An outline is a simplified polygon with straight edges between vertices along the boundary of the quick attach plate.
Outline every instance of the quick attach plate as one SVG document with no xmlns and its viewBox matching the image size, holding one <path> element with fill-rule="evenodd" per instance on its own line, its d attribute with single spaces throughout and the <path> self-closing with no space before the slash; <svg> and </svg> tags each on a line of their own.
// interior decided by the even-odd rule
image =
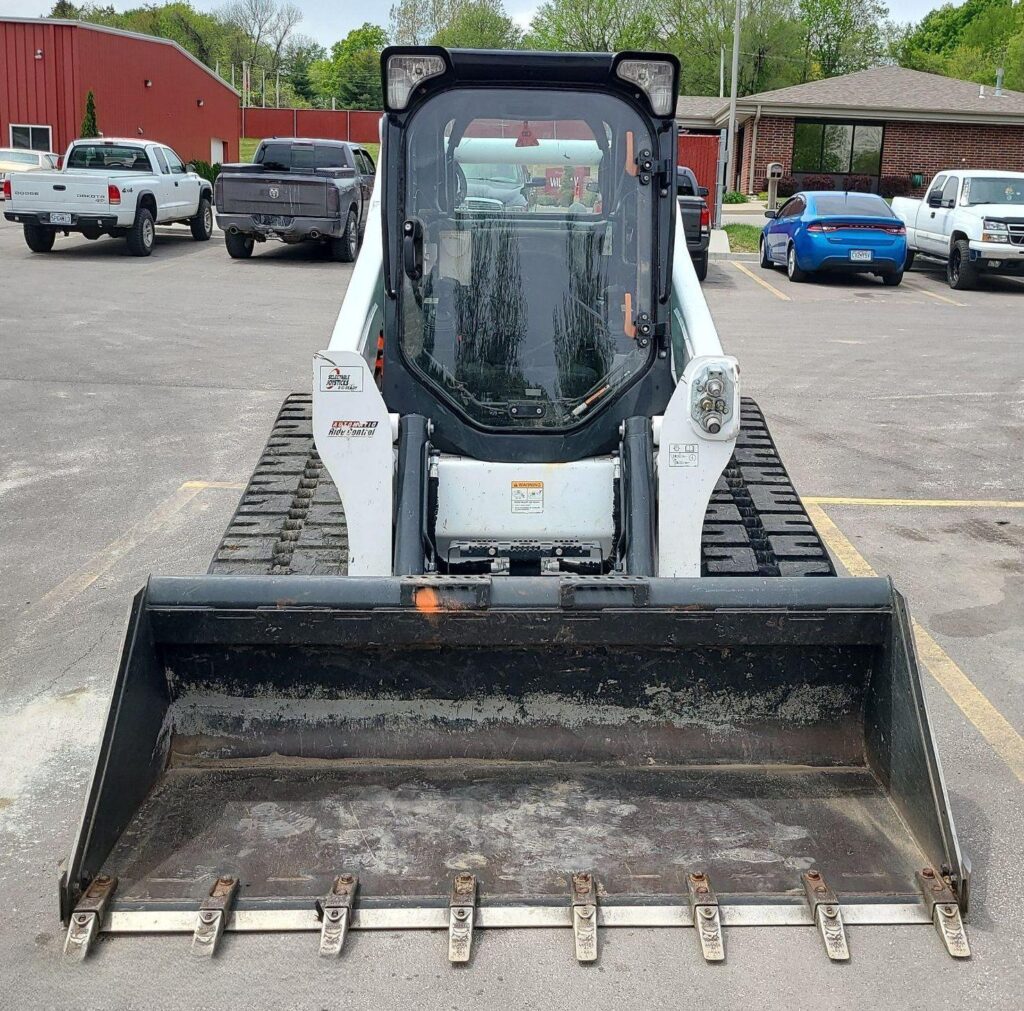
<svg viewBox="0 0 1024 1011">
<path fill-rule="evenodd" d="M 971 954 L 968 940 L 957 900 L 951 888 L 944 878 L 931 867 L 926 867 L 915 875 L 933 923 L 949 954 L 957 958 L 969 958 Z"/>
<path fill-rule="evenodd" d="M 820 932 L 829 958 L 834 961 L 848 961 L 850 957 L 839 901 L 818 870 L 813 869 L 804 873 L 802 879 L 807 900 L 811 910 L 812 917 Z"/>
<path fill-rule="evenodd" d="M 317 900 L 317 909 L 322 921 L 319 955 L 323 957 L 336 957 L 340 955 L 347 933 L 353 905 L 358 889 L 358 877 L 350 874 L 343 874 L 335 878 L 331 892 L 322 899 Z"/>
<path fill-rule="evenodd" d="M 697 932 L 704 958 L 709 962 L 724 961 L 725 957 L 723 931 L 719 903 L 706 872 L 692 872 L 687 879 L 689 900 L 694 926 Z"/>
<path fill-rule="evenodd" d="M 576 957 L 579 962 L 592 962 L 597 960 L 598 954 L 597 923 L 597 892 L 595 880 L 592 872 L 586 871 L 572 874 L 571 889 L 572 923 L 574 933 Z"/>
<path fill-rule="evenodd" d="M 449 961 L 453 963 L 466 963 L 470 960 L 473 932 L 477 890 L 476 876 L 465 872 L 455 876 L 449 903 Z"/>
<path fill-rule="evenodd" d="M 198 957 L 212 957 L 218 945 L 239 890 L 239 880 L 231 876 L 220 876 L 211 889 L 209 895 L 201 904 L 193 936 L 191 952 Z"/>
<path fill-rule="evenodd" d="M 73 911 L 64 947 L 65 956 L 81 961 L 86 957 L 99 931 L 117 885 L 117 878 L 102 874 L 96 876 L 90 883 Z"/>
</svg>

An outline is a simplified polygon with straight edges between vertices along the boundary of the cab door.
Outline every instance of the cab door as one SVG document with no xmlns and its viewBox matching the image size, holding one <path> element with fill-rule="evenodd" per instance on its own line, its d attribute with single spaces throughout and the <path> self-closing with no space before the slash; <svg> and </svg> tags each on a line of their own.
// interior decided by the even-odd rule
<svg viewBox="0 0 1024 1011">
<path fill-rule="evenodd" d="M 947 193 L 952 192 L 952 201 L 955 207 L 955 196 L 960 182 L 957 177 L 940 175 L 935 180 L 925 199 L 925 204 L 919 210 L 917 225 L 917 242 L 922 251 L 946 255 L 943 237 L 943 227 L 947 212 L 945 205 L 947 201 Z"/>
<path fill-rule="evenodd" d="M 157 205 L 157 221 L 171 220 L 174 216 L 175 210 L 176 191 L 168 162 L 163 149 L 159 147 L 153 147 L 151 160 L 156 178 L 154 186 L 154 195 Z"/>
<path fill-rule="evenodd" d="M 164 146 L 163 150 L 170 170 L 172 185 L 173 219 L 180 219 L 192 217 L 197 213 L 200 193 L 200 178 L 197 173 L 188 172 L 184 164 L 172 149 Z"/>
</svg>

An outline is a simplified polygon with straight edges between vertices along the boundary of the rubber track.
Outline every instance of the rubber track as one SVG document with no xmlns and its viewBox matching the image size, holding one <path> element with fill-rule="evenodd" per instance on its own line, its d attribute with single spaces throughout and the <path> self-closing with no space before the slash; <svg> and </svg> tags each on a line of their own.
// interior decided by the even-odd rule
<svg viewBox="0 0 1024 1011">
<path fill-rule="evenodd" d="M 285 399 L 267 444 L 208 571 L 223 574 L 344 574 L 347 564 L 347 532 L 340 498 L 312 443 L 312 395 L 297 393 Z M 785 471 L 759 408 L 752 399 L 742 399 L 742 424 L 734 455 L 714 491 L 705 517 L 702 551 L 702 574 L 724 576 L 835 575 L 834 569 Z"/>
</svg>

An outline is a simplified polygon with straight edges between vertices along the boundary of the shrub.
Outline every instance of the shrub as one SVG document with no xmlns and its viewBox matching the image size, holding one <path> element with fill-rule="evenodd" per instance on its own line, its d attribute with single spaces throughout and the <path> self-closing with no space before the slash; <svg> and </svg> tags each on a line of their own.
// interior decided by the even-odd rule
<svg viewBox="0 0 1024 1011">
<path fill-rule="evenodd" d="M 94 94 L 92 90 L 89 90 L 86 97 L 85 110 L 79 133 L 80 138 L 92 138 L 97 136 L 99 132 L 98 129 Z"/>
<path fill-rule="evenodd" d="M 723 202 L 726 204 L 737 204 L 746 203 L 748 199 L 746 195 L 738 191 L 727 191 L 723 197 Z"/>
<path fill-rule="evenodd" d="M 897 196 L 906 196 L 912 192 L 912 188 L 909 176 L 890 175 L 880 177 L 878 193 L 884 198 L 891 198 Z"/>
<path fill-rule="evenodd" d="M 212 165 L 207 161 L 193 159 L 191 163 L 198 174 L 212 184 L 214 183 L 221 170 L 221 165 L 218 163 Z"/>
<path fill-rule="evenodd" d="M 866 193 L 872 191 L 871 178 L 866 175 L 849 175 L 846 180 L 846 190 L 852 192 L 862 192 Z"/>
<path fill-rule="evenodd" d="M 780 178 L 778 182 L 777 193 L 778 197 L 789 197 L 799 191 L 800 185 L 794 176 L 787 175 Z"/>
<path fill-rule="evenodd" d="M 835 189 L 834 179 L 831 175 L 821 174 L 809 174 L 804 177 L 801 189 L 811 191 L 830 191 Z"/>
</svg>

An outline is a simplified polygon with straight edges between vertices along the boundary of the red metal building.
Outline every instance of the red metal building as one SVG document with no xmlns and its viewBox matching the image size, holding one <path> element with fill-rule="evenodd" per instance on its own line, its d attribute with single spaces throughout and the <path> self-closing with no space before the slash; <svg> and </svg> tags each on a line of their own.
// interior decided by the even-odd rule
<svg viewBox="0 0 1024 1011">
<path fill-rule="evenodd" d="M 63 153 L 70 141 L 78 137 L 88 91 L 94 92 L 98 129 L 104 136 L 141 137 L 167 143 L 185 160 L 198 159 L 213 162 L 238 161 L 239 95 L 234 89 L 173 41 L 73 21 L 0 17 L 0 146 L 30 147 Z"/>
</svg>

